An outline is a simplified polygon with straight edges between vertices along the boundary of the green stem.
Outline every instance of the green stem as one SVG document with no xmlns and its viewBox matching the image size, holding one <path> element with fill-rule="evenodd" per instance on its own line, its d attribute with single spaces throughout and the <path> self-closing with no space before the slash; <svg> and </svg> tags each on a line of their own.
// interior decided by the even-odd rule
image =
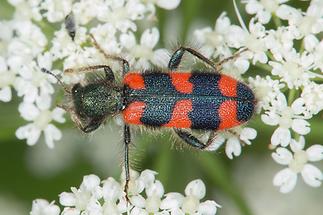
<svg viewBox="0 0 323 215">
<path fill-rule="evenodd" d="M 280 18 L 279 18 L 275 15 L 273 15 L 273 19 L 274 23 L 277 28 L 281 26 L 282 24 Z"/>
<path fill-rule="evenodd" d="M 272 71 L 272 67 L 271 66 L 267 64 L 263 64 L 258 62 L 258 64 L 257 62 L 255 66 L 259 68 L 268 72 L 271 72 Z"/>
<path fill-rule="evenodd" d="M 290 91 L 289 89 L 288 100 L 288 106 L 290 106 L 294 100 L 298 91 L 295 89 L 291 89 Z"/>
<path fill-rule="evenodd" d="M 206 175 L 211 179 L 214 184 L 218 185 L 218 187 L 222 189 L 227 195 L 231 197 L 236 204 L 238 208 L 239 208 L 242 215 L 251 215 L 253 214 L 251 210 L 244 199 L 240 194 L 241 193 L 239 189 L 235 186 L 229 176 L 227 169 L 224 165 L 222 161 L 213 154 L 207 153 L 204 154 L 204 155 L 200 157 L 200 161 L 199 162 Z"/>
</svg>

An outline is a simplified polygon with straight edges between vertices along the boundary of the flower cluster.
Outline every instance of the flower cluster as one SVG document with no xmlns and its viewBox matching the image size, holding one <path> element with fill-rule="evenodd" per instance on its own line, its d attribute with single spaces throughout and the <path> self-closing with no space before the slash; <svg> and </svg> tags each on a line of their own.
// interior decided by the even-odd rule
<svg viewBox="0 0 323 215">
<path fill-rule="evenodd" d="M 13 89 L 22 100 L 18 110 L 22 117 L 30 123 L 17 129 L 16 134 L 17 138 L 26 140 L 29 145 L 35 144 L 43 132 L 47 144 L 51 149 L 54 145 L 54 141 L 60 140 L 62 133 L 52 122 L 64 123 L 63 113 L 61 109 L 53 107 L 52 97 L 56 80 L 48 75 L 41 72 L 42 67 L 56 74 L 62 74 L 63 69 L 92 65 L 104 62 L 100 53 L 92 46 L 88 45 L 89 33 L 93 34 L 98 42 L 107 53 L 121 55 L 127 52 L 126 58 L 131 62 L 131 66 L 136 69 L 147 67 L 151 64 L 159 66 L 166 62 L 162 60 L 168 57 L 167 49 L 154 49 L 159 40 L 159 30 L 153 26 L 157 6 L 166 9 L 175 9 L 179 4 L 181 0 L 114 0 L 110 1 L 100 0 L 91 1 L 87 0 L 77 1 L 70 0 L 66 1 L 51 0 L 37 1 L 19 1 L 7 0 L 15 9 L 12 20 L 0 21 L 0 54 L 0 102 L 11 102 Z M 148 28 L 143 31 L 139 43 L 133 34 L 138 32 L 138 23 L 144 19 Z M 68 24 L 64 22 L 66 16 L 72 14 L 74 19 L 69 22 L 75 29 L 75 35 L 71 38 L 67 30 Z M 71 83 L 79 81 L 82 75 L 63 75 L 64 82 Z M 60 26 L 58 30 L 50 26 Z M 64 68 L 56 66 L 62 64 Z"/>
<path fill-rule="evenodd" d="M 63 208 L 61 213 L 59 207 L 53 203 L 49 203 L 45 200 L 39 199 L 34 201 L 32 207 L 31 215 L 59 215 L 94 214 L 98 215 L 127 214 L 136 215 L 161 214 L 165 215 L 170 214 L 196 214 L 211 215 L 216 214 L 217 210 L 220 206 L 214 201 L 209 200 L 201 202 L 206 193 L 206 189 L 204 183 L 199 179 L 191 181 L 185 188 L 185 195 L 176 192 L 166 193 L 161 182 L 155 179 L 156 172 L 149 170 L 145 170 L 139 174 L 135 171 L 131 171 L 131 177 L 128 194 L 129 196 L 129 202 L 127 202 L 123 191 L 124 181 L 124 175 L 121 176 L 121 183 L 117 182 L 114 178 L 110 177 L 106 180 L 100 181 L 99 177 L 95 175 L 90 175 L 84 176 L 83 181 L 79 188 L 74 187 L 70 188 L 72 192 L 64 192 L 60 194 L 59 201 Z"/>
<path fill-rule="evenodd" d="M 238 12 L 241 27 L 231 23 L 225 12 L 217 19 L 214 29 L 208 27 L 194 31 L 195 37 L 202 45 L 206 55 L 221 60 L 231 55 L 241 48 L 247 48 L 247 51 L 239 55 L 235 60 L 227 62 L 223 67 L 223 72 L 240 78 L 248 69 L 252 65 L 259 69 L 261 74 L 254 77 L 249 77 L 248 82 L 251 88 L 253 88 L 258 102 L 257 112 L 261 114 L 261 119 L 265 124 L 276 127 L 271 139 L 271 148 L 277 150 L 272 155 L 275 161 L 288 167 L 278 173 L 274 178 L 274 185 L 280 187 L 280 191 L 285 193 L 291 191 L 296 185 L 297 174 L 300 173 L 307 184 L 314 187 L 320 186 L 323 179 L 323 174 L 319 169 L 308 163 L 323 160 L 323 145 L 313 145 L 305 150 L 305 135 L 309 134 L 311 130 L 310 120 L 323 109 L 322 98 L 323 98 L 322 73 L 322 52 L 323 42 L 320 34 L 323 30 L 323 3 L 318 0 L 311 0 L 306 11 L 302 11 L 288 5 L 288 0 L 243 0 L 247 13 L 253 15 L 247 28 Z M 250 144 L 250 141 L 243 140 L 242 136 L 248 139 L 254 139 L 256 135 L 254 129 L 246 128 L 237 132 L 236 136 L 221 134 L 215 141 L 213 147 L 218 148 L 227 138 L 226 153 L 230 159 L 233 155 L 238 156 L 241 152 L 240 142 Z M 275 24 L 277 29 L 267 29 L 268 24 Z"/>
</svg>

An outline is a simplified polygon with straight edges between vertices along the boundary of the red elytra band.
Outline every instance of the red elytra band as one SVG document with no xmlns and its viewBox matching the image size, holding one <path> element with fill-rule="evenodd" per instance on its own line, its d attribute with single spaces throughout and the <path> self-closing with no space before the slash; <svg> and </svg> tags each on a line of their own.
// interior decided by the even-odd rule
<svg viewBox="0 0 323 215">
<path fill-rule="evenodd" d="M 191 120 L 188 118 L 189 114 L 192 110 L 192 101 L 188 99 L 187 100 L 183 100 L 177 101 L 174 108 L 172 113 L 172 117 L 170 121 L 166 124 L 163 126 L 168 127 L 187 128 L 190 128 L 192 123 L 191 124 Z"/>
</svg>

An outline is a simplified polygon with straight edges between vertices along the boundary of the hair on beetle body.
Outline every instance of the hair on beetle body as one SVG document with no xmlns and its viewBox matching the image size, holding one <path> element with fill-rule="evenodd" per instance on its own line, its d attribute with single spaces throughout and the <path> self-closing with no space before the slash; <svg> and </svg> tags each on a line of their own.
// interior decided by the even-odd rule
<svg viewBox="0 0 323 215">
<path fill-rule="evenodd" d="M 170 58 L 168 65 L 168 73 L 155 70 L 131 71 L 128 61 L 118 56 L 107 54 L 96 41 L 93 35 L 90 35 L 94 46 L 107 59 L 119 62 L 122 69 L 122 77 L 121 82 L 117 81 L 111 68 L 107 65 L 98 65 L 66 69 L 64 73 L 87 73 L 102 74 L 89 77 L 85 83 L 76 83 L 69 89 L 60 81 L 59 77 L 46 70 L 42 71 L 54 76 L 64 88 L 70 98 L 68 104 L 63 105 L 64 109 L 70 113 L 73 121 L 83 132 L 88 133 L 97 129 L 106 121 L 107 117 L 121 113 L 124 123 L 123 128 L 124 164 L 126 179 L 124 190 L 128 201 L 128 184 L 130 179 L 129 166 L 129 147 L 131 143 L 131 134 L 130 125 L 141 127 L 170 129 L 185 143 L 192 148 L 205 151 L 213 142 L 217 131 L 235 127 L 248 121 L 253 115 L 256 102 L 253 92 L 247 85 L 228 76 L 218 73 L 222 68 L 223 63 L 235 58 L 246 49 L 242 49 L 234 55 L 216 64 L 212 61 L 190 47 L 179 47 Z M 207 70 L 196 70 L 185 72 L 177 71 L 183 56 L 186 51 L 209 66 Z M 207 141 L 202 141 L 191 132 L 191 130 L 211 131 Z"/>
</svg>

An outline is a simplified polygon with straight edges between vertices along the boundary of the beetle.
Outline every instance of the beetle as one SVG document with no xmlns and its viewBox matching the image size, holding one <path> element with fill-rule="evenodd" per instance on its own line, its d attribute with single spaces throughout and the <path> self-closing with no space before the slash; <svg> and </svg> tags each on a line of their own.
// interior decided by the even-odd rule
<svg viewBox="0 0 323 215">
<path fill-rule="evenodd" d="M 72 119 L 83 132 L 88 133 L 95 131 L 109 116 L 121 113 L 124 120 L 123 132 L 124 154 L 124 164 L 126 179 L 124 190 L 127 198 L 127 189 L 130 178 L 129 171 L 129 145 L 131 141 L 131 134 L 129 125 L 141 125 L 151 127 L 167 127 L 174 130 L 178 137 L 190 146 L 200 150 L 206 149 L 212 142 L 217 131 L 234 127 L 247 122 L 252 116 L 255 109 L 256 101 L 253 91 L 245 84 L 229 76 L 219 73 L 223 64 L 239 55 L 243 50 L 217 64 L 213 62 L 194 49 L 187 47 L 180 47 L 172 55 L 168 64 L 168 73 L 154 70 L 131 71 L 127 60 L 117 56 L 107 54 L 96 41 L 93 35 L 90 35 L 94 45 L 105 57 L 120 62 L 122 69 L 122 83 L 117 83 L 114 73 L 108 65 L 97 65 L 78 68 L 65 69 L 65 73 L 104 71 L 104 77 L 95 80 L 85 84 L 78 83 L 68 89 L 64 86 L 66 93 L 71 97 L 70 102 L 62 107 L 71 114 Z M 178 67 L 185 52 L 189 53 L 206 63 L 212 68 L 204 71 L 196 70 L 187 72 L 177 71 Z M 186 129 L 210 131 L 212 132 L 205 144 Z M 43 71 L 54 76 L 63 84 L 58 77 L 44 68 Z"/>
</svg>

